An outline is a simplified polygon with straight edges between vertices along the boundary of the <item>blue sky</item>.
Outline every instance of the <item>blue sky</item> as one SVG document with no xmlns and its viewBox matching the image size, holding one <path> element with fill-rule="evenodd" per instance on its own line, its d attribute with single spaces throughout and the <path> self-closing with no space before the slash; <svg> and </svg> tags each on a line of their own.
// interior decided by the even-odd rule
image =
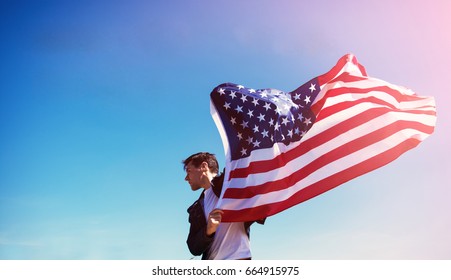
<svg viewBox="0 0 451 280">
<path fill-rule="evenodd" d="M 222 143 L 209 111 L 209 93 L 218 83 L 233 82 L 256 88 L 275 88 L 289 92 L 311 78 L 329 70 L 343 54 L 352 52 L 366 68 L 369 75 L 412 88 L 421 95 L 434 96 L 437 102 L 438 120 L 436 132 L 423 143 L 391 164 L 268 219 L 266 225 L 252 227 L 252 250 L 255 259 L 451 259 L 450 155 L 450 121 L 451 38 L 448 1 L 414 1 L 407 7 L 403 1 L 220 1 L 3 1 L 0 5 L 1 66 L 0 101 L 0 259 L 191 259 L 185 243 L 188 227 L 186 208 L 199 196 L 184 181 L 181 160 L 198 150 L 216 153 L 222 166 L 224 162 Z"/>
</svg>

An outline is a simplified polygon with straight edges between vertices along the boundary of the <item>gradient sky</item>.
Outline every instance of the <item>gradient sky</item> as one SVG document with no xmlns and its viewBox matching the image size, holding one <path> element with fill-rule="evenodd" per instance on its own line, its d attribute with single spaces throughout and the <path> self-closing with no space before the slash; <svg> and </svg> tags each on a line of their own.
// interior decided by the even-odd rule
<svg viewBox="0 0 451 280">
<path fill-rule="evenodd" d="M 225 166 L 222 143 L 209 111 L 209 93 L 219 83 L 232 82 L 255 88 L 273 88 L 290 91 L 312 78 L 329 70 L 343 54 L 354 53 L 370 76 L 411 88 L 419 94 L 436 97 L 438 120 L 435 133 L 421 144 L 390 164 L 268 219 L 264 226 L 254 224 L 251 237 L 253 257 L 260 259 L 451 259 L 451 130 L 450 126 L 451 114 L 451 0 L 412 1 L 399 0 L 355 1 L 272 1 L 264 0 L 242 1 L 13 1 L 0 3 L 0 208 L 0 259 L 191 259 L 185 243 L 189 225 L 186 208 L 199 196 L 185 183 L 181 160 L 198 151 L 209 151 L 217 154 L 220 164 Z"/>
</svg>

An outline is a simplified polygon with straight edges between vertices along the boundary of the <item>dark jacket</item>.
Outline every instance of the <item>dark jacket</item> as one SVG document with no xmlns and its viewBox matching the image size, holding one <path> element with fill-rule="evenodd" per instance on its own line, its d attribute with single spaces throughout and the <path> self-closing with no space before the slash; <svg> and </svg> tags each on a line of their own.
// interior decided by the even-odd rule
<svg viewBox="0 0 451 280">
<path fill-rule="evenodd" d="M 208 259 L 209 255 L 209 250 L 212 243 L 214 239 L 214 233 L 211 237 L 206 235 L 206 228 L 207 224 L 206 219 L 204 212 L 204 193 L 203 191 L 199 198 L 188 208 L 190 228 L 189 234 L 187 240 L 187 244 L 190 251 L 194 256 L 202 255 L 202 259 Z M 212 189 L 215 195 L 219 197 L 221 193 L 224 177 L 224 173 L 212 179 Z M 244 222 L 244 227 L 249 237 L 250 234 L 250 226 L 255 222 L 253 221 L 251 222 Z M 265 220 L 261 220 L 257 223 L 263 224 Z"/>
</svg>

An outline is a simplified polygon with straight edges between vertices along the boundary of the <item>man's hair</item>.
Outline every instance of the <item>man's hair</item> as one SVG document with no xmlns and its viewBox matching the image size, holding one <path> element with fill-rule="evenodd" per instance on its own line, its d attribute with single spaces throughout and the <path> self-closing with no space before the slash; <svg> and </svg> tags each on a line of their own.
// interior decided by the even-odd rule
<svg viewBox="0 0 451 280">
<path fill-rule="evenodd" d="M 216 158 L 215 155 L 207 152 L 200 152 L 190 156 L 186 159 L 182 161 L 185 171 L 188 164 L 192 163 L 193 166 L 198 167 L 203 163 L 201 162 L 206 162 L 212 173 L 214 173 L 218 174 L 219 172 L 219 166 Z"/>
</svg>

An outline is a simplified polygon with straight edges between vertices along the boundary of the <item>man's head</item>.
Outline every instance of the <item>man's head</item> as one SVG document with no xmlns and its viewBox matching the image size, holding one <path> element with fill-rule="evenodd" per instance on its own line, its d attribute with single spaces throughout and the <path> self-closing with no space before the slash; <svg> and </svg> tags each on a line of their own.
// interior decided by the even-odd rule
<svg viewBox="0 0 451 280">
<path fill-rule="evenodd" d="M 185 180 L 190 184 L 192 190 L 197 190 L 201 188 L 206 189 L 210 187 L 210 183 L 214 176 L 218 175 L 219 166 L 215 155 L 205 152 L 201 152 L 192 155 L 183 161 L 184 167 L 186 174 Z"/>
</svg>

